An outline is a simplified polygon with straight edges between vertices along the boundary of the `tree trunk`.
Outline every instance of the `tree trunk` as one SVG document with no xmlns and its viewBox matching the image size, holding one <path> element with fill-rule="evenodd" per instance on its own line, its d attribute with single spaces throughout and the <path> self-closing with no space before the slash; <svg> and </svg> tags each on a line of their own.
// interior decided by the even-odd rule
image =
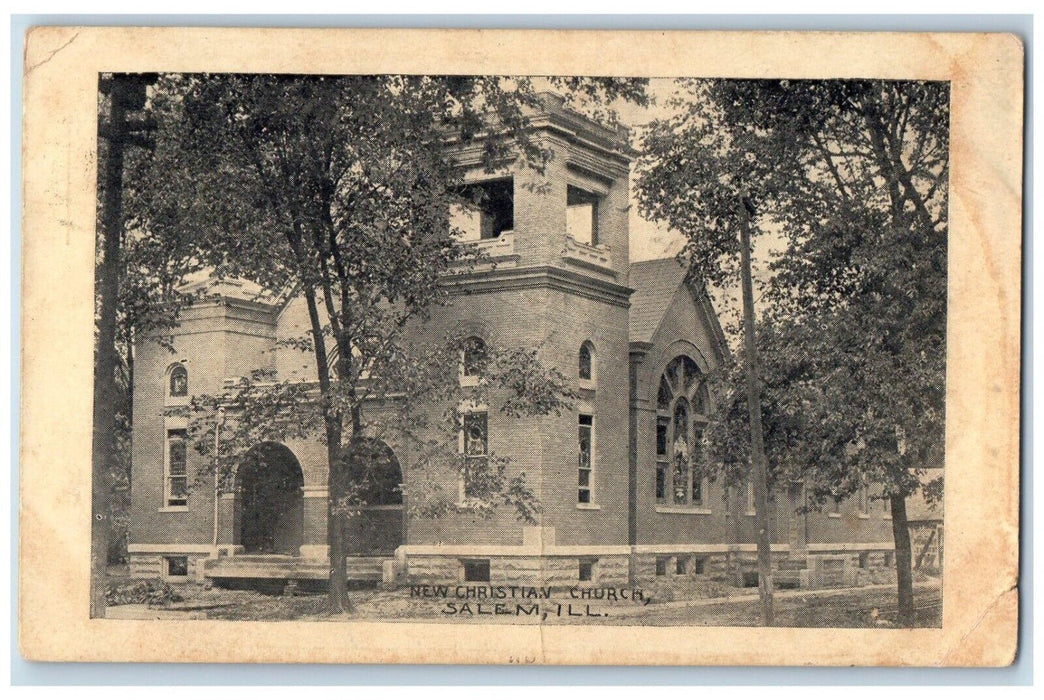
<svg viewBox="0 0 1044 700">
<path fill-rule="evenodd" d="M 352 610 L 351 602 L 348 598 L 345 559 L 346 554 L 338 502 L 344 493 L 342 441 L 343 429 L 340 413 L 326 410 L 324 417 L 328 462 L 327 499 L 327 538 L 329 569 L 327 611 L 331 616 Z M 332 389 L 322 324 L 319 315 L 313 287 L 306 285 L 305 295 L 312 331 L 321 393 L 326 397 Z M 295 250 L 301 260 L 299 250 Z"/>
<path fill-rule="evenodd" d="M 768 508 L 767 468 L 764 450 L 762 419 L 760 407 L 760 386 L 754 327 L 754 307 L 750 251 L 749 215 L 744 202 L 740 202 L 739 207 L 742 288 L 748 412 L 751 442 L 751 456 L 755 495 L 755 517 L 757 525 L 757 555 L 759 579 L 759 593 L 762 625 L 769 626 L 774 622 L 770 526 Z"/>
<path fill-rule="evenodd" d="M 343 515 L 337 506 L 344 493 L 344 462 L 341 445 L 341 433 L 340 418 L 335 430 L 337 434 L 336 447 L 329 437 L 331 434 L 330 417 L 327 422 L 329 474 L 328 485 L 328 516 L 327 529 L 330 570 L 328 585 L 328 613 L 332 615 L 353 611 L 353 607 L 347 593 L 346 546 L 344 538 Z"/>
<path fill-rule="evenodd" d="M 102 233 L 104 238 L 102 258 L 97 281 L 99 302 L 98 336 L 94 372 L 91 552 L 90 598 L 90 618 L 105 617 L 105 591 L 108 542 L 111 526 L 112 471 L 115 467 L 115 411 L 119 401 L 115 375 L 117 360 L 115 341 L 123 223 L 122 201 L 124 138 L 126 132 L 125 107 L 120 97 L 120 84 L 116 83 L 111 91 L 108 120 L 109 141 L 102 179 L 104 190 Z"/>
<path fill-rule="evenodd" d="M 914 625 L 913 589 L 912 570 L 912 551 L 906 509 L 906 502 L 904 496 L 894 494 L 889 497 L 892 519 L 892 525 L 895 553 L 895 563 L 897 574 L 898 615 L 897 624 L 901 627 L 908 628 Z"/>
</svg>

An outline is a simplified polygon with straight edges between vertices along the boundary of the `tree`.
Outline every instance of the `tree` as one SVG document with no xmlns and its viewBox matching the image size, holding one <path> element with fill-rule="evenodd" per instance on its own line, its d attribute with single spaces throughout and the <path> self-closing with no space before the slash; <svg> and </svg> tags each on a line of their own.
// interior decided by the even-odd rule
<svg viewBox="0 0 1044 700">
<path fill-rule="evenodd" d="M 135 178 L 125 179 L 125 170 L 134 170 L 146 159 L 155 125 L 147 110 L 147 88 L 157 77 L 153 74 L 114 74 L 102 76 L 99 85 L 99 171 L 96 269 L 96 348 L 94 386 L 92 486 L 91 617 L 103 617 L 105 605 L 105 569 L 121 517 L 113 489 L 129 486 L 129 446 L 130 398 L 133 381 L 132 341 L 134 330 L 151 330 L 170 323 L 178 306 L 158 303 L 172 299 L 163 292 L 171 290 L 171 262 L 184 254 L 178 246 L 157 243 L 146 234 L 129 234 L 134 218 L 127 214 L 128 199 L 132 203 Z"/>
<path fill-rule="evenodd" d="M 154 74 L 105 74 L 99 82 L 98 199 L 97 220 L 94 413 L 92 511 L 91 616 L 104 616 L 105 568 L 112 556 L 125 551 L 126 512 L 130 483 L 130 434 L 134 372 L 133 348 L 135 335 L 151 335 L 163 342 L 162 331 L 176 325 L 178 312 L 191 298 L 177 293 L 177 287 L 199 264 L 190 240 L 163 239 L 154 231 L 139 229 L 143 184 L 148 178 L 155 127 L 147 92 L 158 77 Z"/>
<path fill-rule="evenodd" d="M 773 603 L 768 496 L 768 467 L 765 459 L 762 420 L 756 407 L 761 405 L 751 261 L 752 238 L 764 234 L 768 214 L 778 203 L 780 164 L 788 155 L 785 141 L 771 141 L 763 134 L 731 117 L 715 99 L 721 83 L 714 81 L 683 81 L 682 86 L 690 91 L 690 97 L 677 97 L 669 104 L 676 110 L 673 117 L 651 123 L 642 141 L 641 173 L 636 187 L 640 209 L 647 218 L 665 223 L 687 236 L 682 256 L 689 264 L 692 283 L 725 286 L 739 279 L 741 288 L 746 385 L 751 476 L 754 485 L 761 620 L 765 626 L 773 623 Z"/>
<path fill-rule="evenodd" d="M 774 274 L 763 295 L 768 309 L 758 346 L 766 361 L 759 371 L 769 394 L 760 407 L 776 481 L 803 480 L 814 504 L 849 496 L 868 484 L 880 485 L 892 511 L 901 624 L 912 624 L 912 583 L 905 499 L 921 487 L 919 473 L 929 464 L 941 464 L 944 395 L 947 179 L 948 175 L 948 88 L 942 83 L 870 81 L 781 81 L 712 81 L 696 86 L 704 103 L 693 112 L 709 112 L 728 133 L 746 133 L 752 157 L 762 162 L 771 196 L 764 199 L 763 226 L 775 229 L 787 245 L 772 266 Z M 724 451 L 742 455 L 734 439 L 726 439 Z M 725 138 L 713 127 L 704 135 L 708 143 Z M 735 391 L 729 412 L 746 400 Z M 725 426 L 718 436 L 736 433 Z"/>
<path fill-rule="evenodd" d="M 351 472 L 365 434 L 364 403 L 381 398 L 382 384 L 366 378 L 394 376 L 410 353 L 401 338 L 410 324 L 423 322 L 428 309 L 448 299 L 447 273 L 471 267 L 480 259 L 474 248 L 459 243 L 449 225 L 449 205 L 466 201 L 458 155 L 462 146 L 477 147 L 484 167 L 491 172 L 516 160 L 539 169 L 551 154 L 530 138 L 527 113 L 541 103 L 529 80 L 491 77 L 196 75 L 165 77 L 154 101 L 174 127 L 170 139 L 156 146 L 166 174 L 165 189 L 155 192 L 149 227 L 188 231 L 206 247 L 216 275 L 248 278 L 266 289 L 300 294 L 307 304 L 311 332 L 292 342 L 315 355 L 317 370 L 316 406 L 321 417 L 330 468 L 328 526 L 330 560 L 329 611 L 339 613 L 346 608 L 344 521 Z M 583 89 L 587 97 L 643 99 L 643 81 L 609 79 L 567 80 L 564 85 Z"/>
</svg>

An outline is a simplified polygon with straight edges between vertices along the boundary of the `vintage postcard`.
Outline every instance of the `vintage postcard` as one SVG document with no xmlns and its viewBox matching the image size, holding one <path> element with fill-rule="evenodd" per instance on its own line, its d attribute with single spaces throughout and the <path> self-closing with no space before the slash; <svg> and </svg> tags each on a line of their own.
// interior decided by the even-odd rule
<svg viewBox="0 0 1044 700">
<path fill-rule="evenodd" d="M 29 32 L 25 60 L 19 635 L 22 655 L 34 660 L 381 663 L 603 664 L 1008 665 L 1017 653 L 1023 46 L 1013 35 L 941 34 L 137 28 L 44 27 Z"/>
</svg>

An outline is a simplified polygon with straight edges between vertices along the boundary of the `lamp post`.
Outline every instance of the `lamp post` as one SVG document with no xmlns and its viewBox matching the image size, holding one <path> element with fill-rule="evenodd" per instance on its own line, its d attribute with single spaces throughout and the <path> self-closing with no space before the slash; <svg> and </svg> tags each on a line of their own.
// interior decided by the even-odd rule
<svg viewBox="0 0 1044 700">
<path fill-rule="evenodd" d="M 214 556 L 218 558 L 219 554 L 218 546 L 219 542 L 219 512 L 220 490 L 220 471 L 219 464 L 220 436 L 221 428 L 225 419 L 225 412 L 223 407 L 218 409 L 215 428 L 214 451 L 214 496 L 213 519 L 213 542 Z"/>
</svg>

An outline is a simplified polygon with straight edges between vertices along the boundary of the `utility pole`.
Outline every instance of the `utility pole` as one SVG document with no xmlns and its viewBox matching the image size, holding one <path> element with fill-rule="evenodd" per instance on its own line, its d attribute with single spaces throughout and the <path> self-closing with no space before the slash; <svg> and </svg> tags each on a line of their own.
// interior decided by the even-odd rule
<svg viewBox="0 0 1044 700">
<path fill-rule="evenodd" d="M 108 113 L 99 120 L 99 140 L 104 139 L 108 146 L 98 184 L 103 188 L 101 232 L 103 238 L 101 259 L 96 285 L 99 302 L 98 333 L 94 373 L 91 552 L 91 582 L 90 614 L 91 618 L 104 617 L 106 570 L 109 538 L 111 529 L 112 471 L 115 467 L 115 407 L 118 401 L 116 382 L 117 351 L 115 345 L 119 283 L 122 270 L 122 251 L 124 219 L 122 194 L 125 148 L 130 145 L 149 147 L 149 135 L 153 127 L 146 118 L 128 116 L 145 108 L 146 86 L 156 79 L 152 74 L 102 76 L 99 82 L 100 93 L 108 97 Z"/>
<path fill-rule="evenodd" d="M 759 578 L 759 592 L 762 626 L 771 626 L 774 621 L 770 526 L 768 508 L 768 483 L 760 402 L 761 394 L 755 336 L 751 262 L 750 205 L 746 197 L 740 197 L 737 208 L 740 231 L 741 266 L 747 394 L 751 447 L 751 456 L 755 497 L 755 517 L 757 528 L 757 554 Z"/>
</svg>

